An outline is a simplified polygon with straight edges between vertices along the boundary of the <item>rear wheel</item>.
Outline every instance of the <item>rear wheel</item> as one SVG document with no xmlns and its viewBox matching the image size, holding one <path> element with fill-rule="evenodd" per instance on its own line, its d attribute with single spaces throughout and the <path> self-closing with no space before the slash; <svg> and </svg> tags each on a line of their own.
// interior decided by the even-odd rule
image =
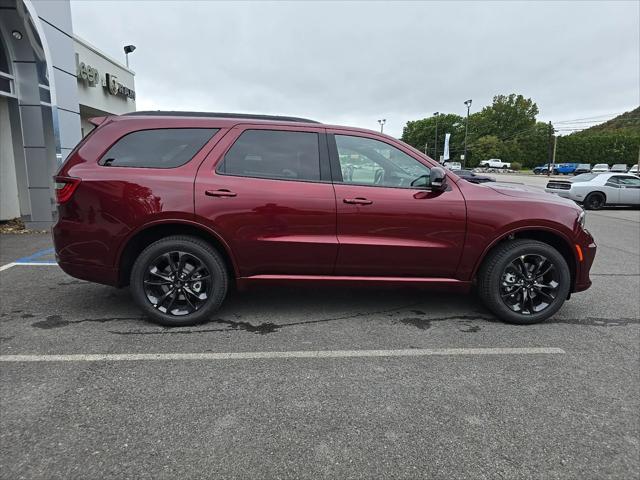
<svg viewBox="0 0 640 480">
<path fill-rule="evenodd" d="M 549 245 L 538 241 L 522 239 L 505 242 L 490 253 L 485 260 L 478 276 L 478 291 L 483 302 L 495 315 L 505 322 L 517 324 L 531 324 L 541 322 L 550 317 L 560 309 L 569 293 L 571 280 L 569 268 L 563 256 L 555 249 Z"/>
<path fill-rule="evenodd" d="M 223 259 L 216 250 L 207 243 L 195 237 L 183 236 L 172 236 L 160 240 L 147 247 L 138 257 L 133 267 L 130 280 L 130 286 L 134 299 L 147 316 L 157 323 L 167 326 L 184 326 L 197 324 L 207 320 L 220 306 L 226 295 L 228 284 L 228 276 Z"/>
<path fill-rule="evenodd" d="M 592 210 L 599 210 L 604 206 L 606 202 L 606 198 L 601 192 L 595 192 L 590 194 L 585 198 L 584 203 L 585 209 Z"/>
</svg>

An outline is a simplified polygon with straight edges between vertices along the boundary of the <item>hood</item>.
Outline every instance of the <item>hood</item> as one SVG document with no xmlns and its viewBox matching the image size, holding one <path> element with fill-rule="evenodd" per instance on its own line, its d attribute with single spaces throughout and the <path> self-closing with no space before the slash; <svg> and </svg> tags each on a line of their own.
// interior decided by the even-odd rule
<svg viewBox="0 0 640 480">
<path fill-rule="evenodd" d="M 543 202 L 560 204 L 573 207 L 575 209 L 580 208 L 572 200 L 566 199 L 550 193 L 545 192 L 539 188 L 528 186 L 523 184 L 509 183 L 503 183 L 498 182 L 494 183 L 486 183 L 482 185 L 490 188 L 499 193 L 508 196 L 520 198 L 524 198 Z"/>
</svg>

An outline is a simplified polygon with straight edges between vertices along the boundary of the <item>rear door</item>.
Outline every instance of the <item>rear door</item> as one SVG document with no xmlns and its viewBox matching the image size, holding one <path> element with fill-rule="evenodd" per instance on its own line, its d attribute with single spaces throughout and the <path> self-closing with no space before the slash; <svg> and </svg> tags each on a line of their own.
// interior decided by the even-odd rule
<svg viewBox="0 0 640 480">
<path fill-rule="evenodd" d="M 410 151 L 400 144 L 393 144 L 382 137 L 339 130 L 330 131 L 328 136 L 337 204 L 337 231 L 340 246 L 335 271 L 336 275 L 406 277 L 454 277 L 464 244 L 466 217 L 465 201 L 456 184 L 450 180 L 448 190 L 439 194 L 423 188 L 429 184 L 430 166 L 410 155 Z"/>
<path fill-rule="evenodd" d="M 330 179 L 325 129 L 293 126 L 266 126 L 262 124 L 236 126 L 219 142 L 199 170 L 195 186 L 195 211 L 197 218 L 219 234 L 230 247 L 241 277 L 266 274 L 298 275 L 302 274 L 325 275 L 332 273 L 337 251 L 335 194 Z"/>
</svg>

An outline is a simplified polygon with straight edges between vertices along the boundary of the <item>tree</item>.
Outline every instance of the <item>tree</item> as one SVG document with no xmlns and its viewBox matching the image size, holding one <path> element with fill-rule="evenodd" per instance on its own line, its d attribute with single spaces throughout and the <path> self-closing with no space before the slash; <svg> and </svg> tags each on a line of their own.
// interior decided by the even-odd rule
<svg viewBox="0 0 640 480">
<path fill-rule="evenodd" d="M 427 154 L 434 157 L 435 150 L 436 116 L 414 121 L 409 121 L 403 130 L 401 140 L 421 151 L 424 152 L 426 143 L 428 146 Z M 446 133 L 451 133 L 450 144 L 450 152 L 458 152 L 462 153 L 464 138 L 464 120 L 461 116 L 454 114 L 443 114 L 438 116 L 438 137 L 437 141 L 438 151 L 438 157 L 443 154 L 445 137 Z"/>
<path fill-rule="evenodd" d="M 528 129 L 534 127 L 538 110 L 537 106 L 530 97 L 528 99 L 521 95 L 511 94 L 507 96 L 503 95 L 496 95 L 493 99 L 492 105 L 485 107 L 480 111 L 470 116 L 470 130 L 477 138 L 487 135 L 494 135 L 503 140 L 510 139 L 522 133 L 526 133 Z"/>
<path fill-rule="evenodd" d="M 470 161 L 466 164 L 469 166 L 477 166 L 480 161 L 492 158 L 502 158 L 504 150 L 505 150 L 503 142 L 495 135 L 486 135 L 476 140 L 473 145 L 469 145 L 468 149 L 472 154 Z"/>
</svg>

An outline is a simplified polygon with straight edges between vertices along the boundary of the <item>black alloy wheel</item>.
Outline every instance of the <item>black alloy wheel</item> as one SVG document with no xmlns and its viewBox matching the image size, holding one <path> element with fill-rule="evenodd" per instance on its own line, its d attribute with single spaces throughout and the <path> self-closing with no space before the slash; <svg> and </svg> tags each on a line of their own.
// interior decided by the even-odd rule
<svg viewBox="0 0 640 480">
<path fill-rule="evenodd" d="M 598 192 L 595 192 L 588 195 L 585 200 L 584 203 L 585 208 L 589 210 L 599 210 L 605 205 L 606 201 L 604 195 Z"/>
<path fill-rule="evenodd" d="M 167 326 L 186 326 L 193 325 L 209 320 L 211 316 L 221 305 L 227 293 L 229 278 L 223 257 L 211 244 L 200 238 L 176 235 L 161 239 L 148 246 L 137 258 L 131 271 L 130 286 L 133 298 L 146 315 L 154 322 Z"/>
<path fill-rule="evenodd" d="M 554 264 L 547 258 L 542 255 L 532 254 L 528 255 L 521 255 L 508 264 L 502 275 L 500 290 L 500 295 L 505 305 L 513 311 L 525 315 L 529 315 L 540 312 L 549 307 L 556 299 L 559 287 L 559 277 Z"/>
<path fill-rule="evenodd" d="M 515 239 L 505 241 L 495 247 L 485 258 L 477 276 L 478 294 L 487 308 L 503 321 L 516 324 L 531 324 L 541 322 L 549 318 L 561 308 L 571 289 L 571 274 L 567 262 L 561 253 L 552 246 L 540 241 L 528 239 Z"/>
<path fill-rule="evenodd" d="M 155 308 L 165 314 L 176 316 L 182 316 L 192 314 L 205 304 L 210 294 L 212 285 L 212 278 L 203 261 L 193 254 L 181 251 L 170 251 L 159 256 L 148 265 L 144 281 L 144 288 L 147 299 Z"/>
</svg>

